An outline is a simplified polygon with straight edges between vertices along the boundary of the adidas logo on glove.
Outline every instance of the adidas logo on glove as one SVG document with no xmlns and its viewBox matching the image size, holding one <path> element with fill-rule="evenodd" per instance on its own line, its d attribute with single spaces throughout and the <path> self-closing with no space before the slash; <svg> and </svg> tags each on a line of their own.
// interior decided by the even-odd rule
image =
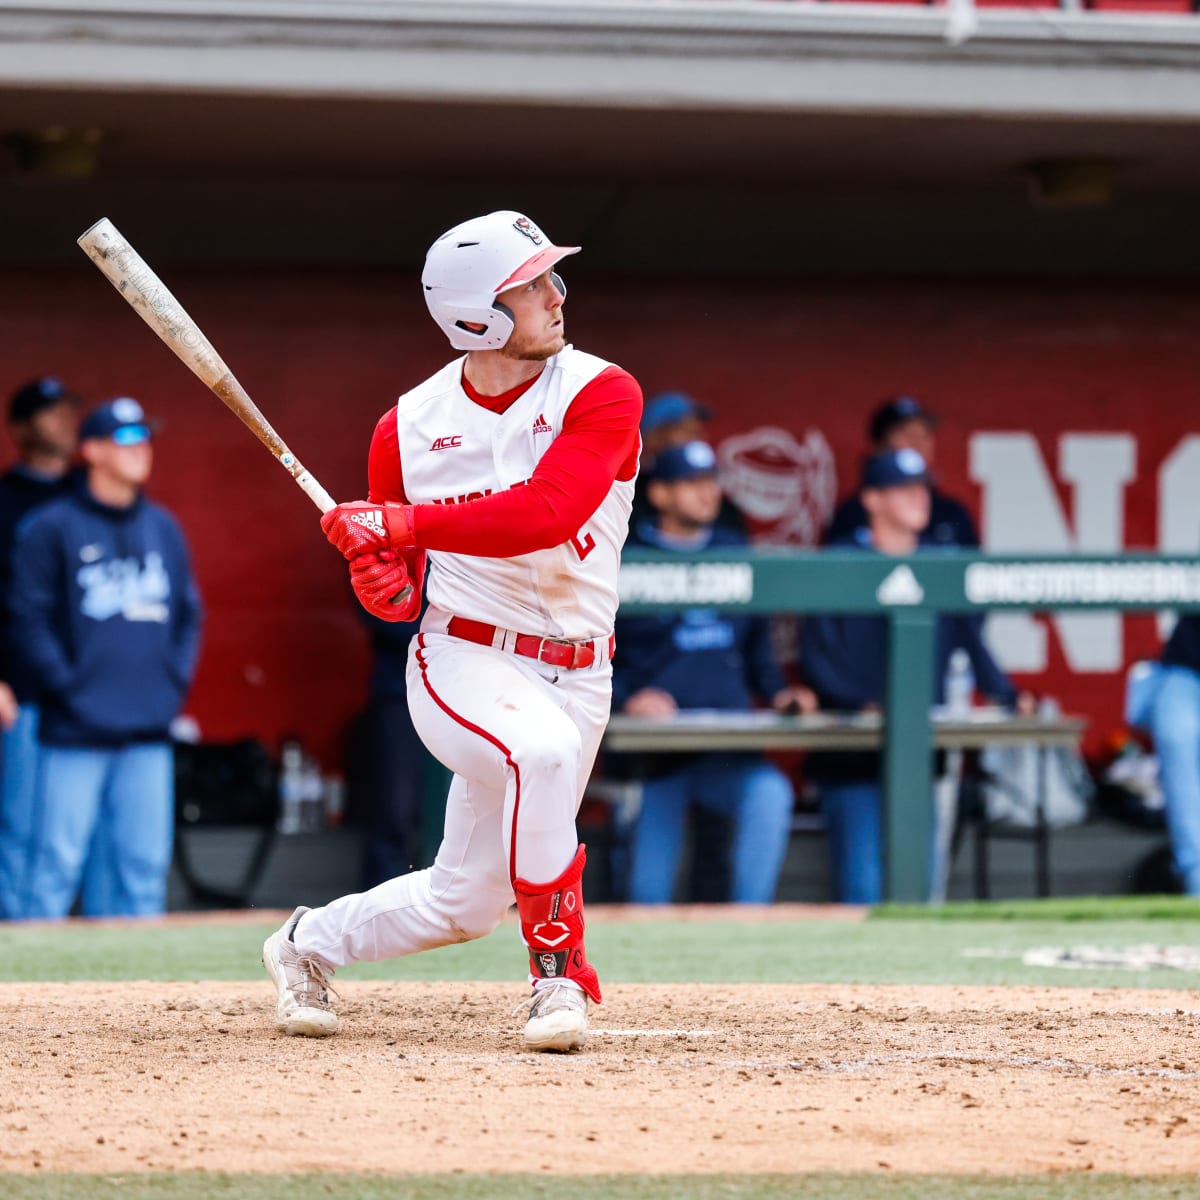
<svg viewBox="0 0 1200 1200">
<path fill-rule="evenodd" d="M 355 513 L 350 516 L 350 521 L 359 524 L 380 538 L 387 538 L 387 530 L 380 510 L 371 510 L 373 511 Z"/>
</svg>

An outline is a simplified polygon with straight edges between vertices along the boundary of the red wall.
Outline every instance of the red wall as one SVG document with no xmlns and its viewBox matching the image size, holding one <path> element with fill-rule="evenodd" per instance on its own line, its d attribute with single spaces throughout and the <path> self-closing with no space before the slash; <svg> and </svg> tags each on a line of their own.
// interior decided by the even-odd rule
<svg viewBox="0 0 1200 1200">
<path fill-rule="evenodd" d="M 834 451 L 842 493 L 856 474 L 866 412 L 880 397 L 900 389 L 915 392 L 942 416 L 937 464 L 943 484 L 979 511 L 979 491 L 967 477 L 968 436 L 979 429 L 1034 433 L 1052 472 L 1062 432 L 1122 431 L 1137 438 L 1138 476 L 1126 491 L 1126 545 L 1154 546 L 1157 536 L 1157 467 L 1191 426 L 1200 369 L 1200 296 L 1158 288 L 848 283 L 787 287 L 749 282 L 695 285 L 573 279 L 567 320 L 581 347 L 617 360 L 639 378 L 647 395 L 670 388 L 686 390 L 715 407 L 714 441 L 762 423 L 822 432 Z M 178 513 L 190 537 L 208 613 L 203 659 L 189 708 L 211 740 L 256 733 L 271 743 L 296 730 L 332 767 L 345 724 L 363 700 L 368 652 L 339 559 L 319 534 L 316 511 L 262 447 L 166 349 L 96 272 L 10 272 L 0 301 L 5 393 L 38 373 L 57 373 L 92 400 L 130 393 L 162 421 L 151 493 Z M 424 311 L 413 278 L 363 274 L 162 272 L 291 448 L 339 500 L 364 492 L 366 451 L 373 424 L 396 395 L 446 360 L 450 353 Z M 1106 728 L 1119 718 L 1119 677 L 1069 676 L 1052 637 L 1050 673 L 1037 681 Z M 1150 617 L 1127 618 L 1126 657 L 1153 652 L 1158 640 Z M 1059 484 L 1060 500 L 1071 515 L 1071 494 Z"/>
</svg>

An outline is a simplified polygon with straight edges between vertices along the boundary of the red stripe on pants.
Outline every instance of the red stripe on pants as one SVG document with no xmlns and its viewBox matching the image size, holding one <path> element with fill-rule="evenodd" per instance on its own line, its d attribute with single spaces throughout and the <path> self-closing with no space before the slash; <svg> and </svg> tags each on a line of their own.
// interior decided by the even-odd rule
<svg viewBox="0 0 1200 1200">
<path fill-rule="evenodd" d="M 510 881 L 517 880 L 516 863 L 516 832 L 521 793 L 519 768 L 513 758 L 510 750 L 496 737 L 456 712 L 437 694 L 428 677 L 426 664 L 422 651 L 425 647 L 424 634 L 418 634 L 418 642 L 417 661 L 420 668 L 422 681 L 427 692 L 437 705 L 456 723 L 483 738 L 498 749 L 505 756 L 505 760 L 514 772 L 515 784 L 515 797 L 510 840 L 510 862 L 509 867 Z"/>
</svg>

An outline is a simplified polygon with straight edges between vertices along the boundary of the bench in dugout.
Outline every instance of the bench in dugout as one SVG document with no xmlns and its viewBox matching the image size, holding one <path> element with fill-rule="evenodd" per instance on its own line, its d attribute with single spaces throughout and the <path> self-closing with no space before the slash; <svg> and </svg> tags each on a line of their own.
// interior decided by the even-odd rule
<svg viewBox="0 0 1200 1200">
<path fill-rule="evenodd" d="M 256 739 L 244 739 L 227 743 L 175 743 L 175 794 L 176 828 L 173 861 L 193 901 L 229 908 L 246 908 L 262 873 L 275 838 L 278 809 L 277 771 L 264 745 Z M 191 832 L 208 827 L 237 827 L 252 832 L 245 861 L 231 883 L 202 879 L 190 847 Z"/>
</svg>

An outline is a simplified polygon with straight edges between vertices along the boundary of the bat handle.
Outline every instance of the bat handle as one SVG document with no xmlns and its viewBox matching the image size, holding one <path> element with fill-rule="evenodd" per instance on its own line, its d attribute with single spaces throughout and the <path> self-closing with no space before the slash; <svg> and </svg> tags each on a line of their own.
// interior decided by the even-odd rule
<svg viewBox="0 0 1200 1200">
<path fill-rule="evenodd" d="M 305 469 L 301 468 L 299 473 L 292 475 L 296 482 L 323 514 L 336 507 L 336 502 L 318 481 Z M 291 470 L 285 461 L 285 469 Z"/>
</svg>

